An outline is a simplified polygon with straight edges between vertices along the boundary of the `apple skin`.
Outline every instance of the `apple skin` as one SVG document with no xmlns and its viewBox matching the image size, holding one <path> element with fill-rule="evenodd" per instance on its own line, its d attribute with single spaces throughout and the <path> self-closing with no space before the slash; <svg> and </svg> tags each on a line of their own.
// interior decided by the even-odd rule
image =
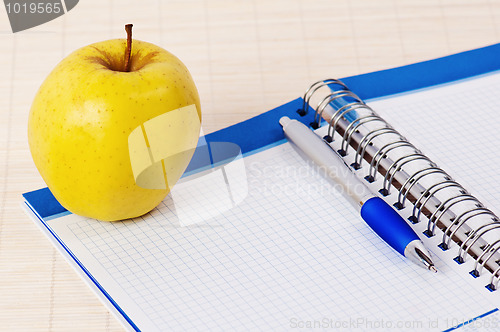
<svg viewBox="0 0 500 332">
<path fill-rule="evenodd" d="M 145 189 L 136 184 L 132 172 L 127 139 L 132 130 L 146 121 L 164 113 L 189 105 L 195 105 L 201 124 L 201 110 L 198 92 L 189 71 L 179 59 L 167 51 L 153 44 L 133 39 L 130 72 L 123 71 L 126 39 L 115 39 L 92 44 L 75 51 L 60 62 L 42 84 L 33 101 L 28 120 L 28 137 L 31 154 L 39 172 L 56 199 L 68 210 L 76 214 L 105 221 L 112 221 L 138 217 L 148 212 L 158 205 L 168 194 L 169 189 Z M 180 176 L 187 166 L 192 154 L 174 166 Z M 186 137 L 177 137 L 179 141 L 194 138 Z"/>
</svg>

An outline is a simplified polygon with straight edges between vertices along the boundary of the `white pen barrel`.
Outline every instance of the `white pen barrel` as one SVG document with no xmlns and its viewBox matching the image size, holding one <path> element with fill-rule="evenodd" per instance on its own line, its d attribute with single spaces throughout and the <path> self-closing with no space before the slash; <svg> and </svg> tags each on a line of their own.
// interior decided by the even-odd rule
<svg viewBox="0 0 500 332">
<path fill-rule="evenodd" d="M 308 160 L 312 160 L 317 167 L 317 170 L 324 176 L 331 179 L 335 182 L 337 190 L 351 198 L 351 203 L 359 210 L 365 201 L 374 196 L 370 191 L 367 186 L 363 184 L 339 155 L 330 146 L 311 130 L 296 120 L 292 120 L 287 117 L 282 117 L 280 121 L 286 137 L 299 151 Z"/>
</svg>

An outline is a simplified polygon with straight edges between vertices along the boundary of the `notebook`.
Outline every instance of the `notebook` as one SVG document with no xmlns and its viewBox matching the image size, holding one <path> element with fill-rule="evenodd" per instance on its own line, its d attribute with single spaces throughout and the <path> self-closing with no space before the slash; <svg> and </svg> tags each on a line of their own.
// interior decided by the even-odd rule
<svg viewBox="0 0 500 332">
<path fill-rule="evenodd" d="M 296 112 L 303 108 L 304 100 L 299 98 L 268 112 L 204 137 L 185 175 L 170 194 L 156 209 L 144 216 L 123 222 L 101 222 L 71 214 L 58 204 L 47 188 L 24 194 L 23 206 L 43 232 L 127 330 L 148 331 L 181 330 L 289 330 L 299 328 L 391 329 L 410 330 L 497 329 L 499 322 L 499 291 L 490 286 L 492 274 L 485 268 L 474 274 L 479 268 L 470 256 L 457 262 L 458 246 L 453 240 L 443 249 L 441 228 L 436 227 L 434 236 L 424 235 L 428 225 L 424 212 L 419 222 L 408 221 L 432 253 L 439 273 L 433 274 L 406 260 L 376 236 L 361 219 L 344 197 L 285 141 L 278 120 L 283 114 L 309 124 L 314 122 L 314 109 L 302 116 Z M 405 67 L 343 79 L 344 83 L 394 128 L 429 157 L 494 213 L 500 199 L 498 165 L 500 158 L 494 153 L 500 129 L 500 118 L 494 107 L 500 102 L 499 44 L 489 47 Z M 215 155 L 217 150 L 230 153 L 212 159 L 210 166 L 203 164 L 207 151 Z M 383 198 L 392 204 L 396 203 L 398 190 L 389 186 L 391 193 Z M 398 211 L 407 219 L 412 216 L 411 203 Z M 318 135 L 327 136 L 329 125 L 325 121 L 317 130 Z M 383 179 L 380 175 L 370 185 L 378 190 Z M 333 145 L 341 151 L 342 140 L 334 136 Z M 358 171 L 363 178 L 368 168 L 365 162 Z M 356 157 L 352 149 L 346 149 L 348 159 Z"/>
</svg>

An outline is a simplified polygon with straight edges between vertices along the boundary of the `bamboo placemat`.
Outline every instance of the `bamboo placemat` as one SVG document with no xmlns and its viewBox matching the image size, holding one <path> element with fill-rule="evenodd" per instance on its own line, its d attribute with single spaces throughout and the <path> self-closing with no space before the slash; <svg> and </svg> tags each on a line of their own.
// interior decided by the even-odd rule
<svg viewBox="0 0 500 332">
<path fill-rule="evenodd" d="M 500 41 L 500 1 L 438 1 L 430 0 L 330 1 L 263 0 L 247 1 L 151 1 L 108 1 L 86 0 L 62 17 L 30 30 L 12 34 L 5 10 L 0 13 L 0 161 L 0 329 L 30 331 L 119 331 L 123 329 L 72 270 L 20 208 L 21 194 L 45 186 L 31 159 L 27 143 L 27 119 L 31 102 L 39 86 L 54 66 L 65 56 L 77 48 L 101 40 L 124 37 L 124 23 L 134 23 L 134 37 L 160 45 L 178 56 L 189 68 L 197 84 L 202 99 L 203 129 L 207 133 L 256 115 L 299 96 L 310 83 L 323 78 L 348 76 L 402 65 L 446 55 L 495 43 Z"/>
</svg>

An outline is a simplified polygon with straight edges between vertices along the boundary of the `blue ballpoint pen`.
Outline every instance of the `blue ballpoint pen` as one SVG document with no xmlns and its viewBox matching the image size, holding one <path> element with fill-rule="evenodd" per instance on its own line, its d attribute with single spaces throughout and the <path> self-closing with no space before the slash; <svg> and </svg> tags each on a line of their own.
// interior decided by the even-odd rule
<svg viewBox="0 0 500 332">
<path fill-rule="evenodd" d="M 413 230 L 399 214 L 387 203 L 371 191 L 353 172 L 340 156 L 322 139 L 306 126 L 297 120 L 292 120 L 287 117 L 281 117 L 280 123 L 287 138 L 299 151 L 323 170 L 327 176 L 336 182 L 345 195 L 351 198 L 351 202 L 360 212 L 361 216 L 374 232 L 399 253 L 419 265 L 434 272 L 438 272 L 431 259 L 431 255 Z"/>
</svg>

